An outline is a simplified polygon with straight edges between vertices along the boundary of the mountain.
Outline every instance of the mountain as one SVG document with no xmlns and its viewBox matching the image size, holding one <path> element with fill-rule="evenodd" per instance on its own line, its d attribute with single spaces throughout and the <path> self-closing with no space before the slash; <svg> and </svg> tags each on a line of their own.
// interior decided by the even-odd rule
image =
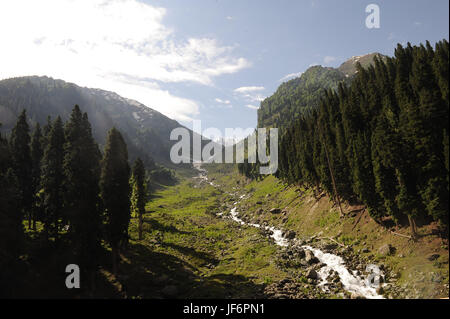
<svg viewBox="0 0 450 319">
<path fill-rule="evenodd" d="M 71 83 L 46 77 L 31 76 L 7 79 L 0 81 L 0 128 L 2 132 L 9 132 L 15 124 L 18 115 L 22 109 L 26 109 L 30 126 L 33 127 L 38 122 L 42 125 L 46 123 L 48 114 L 54 119 L 59 115 L 64 121 L 68 119 L 71 111 L 75 104 L 79 105 L 82 111 L 87 113 L 92 126 L 94 136 L 102 149 L 105 142 L 108 130 L 114 126 L 121 131 L 127 143 L 131 161 L 139 155 L 145 160 L 148 166 L 153 160 L 166 166 L 171 166 L 169 155 L 171 146 L 174 142 L 169 139 L 171 130 L 181 126 L 177 121 L 173 120 L 154 110 L 136 101 L 124 98 L 115 93 L 103 90 L 81 87 Z"/>
<path fill-rule="evenodd" d="M 374 58 L 377 57 L 383 59 L 387 56 L 385 56 L 377 52 L 359 56 L 354 56 L 343 63 L 339 66 L 338 70 L 345 74 L 347 76 L 351 76 L 355 75 L 356 71 L 356 66 L 358 62 L 360 63 L 363 68 L 366 68 L 373 64 Z"/>
<path fill-rule="evenodd" d="M 299 117 L 299 116 L 312 110 L 318 105 L 323 89 L 335 89 L 341 81 L 347 81 L 345 74 L 338 70 L 330 67 L 314 66 L 311 67 L 299 77 L 288 81 L 281 84 L 273 95 L 262 101 L 258 113 L 258 127 L 277 127 L 281 129 L 288 127 L 292 120 Z"/>
<path fill-rule="evenodd" d="M 336 89 L 341 81 L 348 85 L 356 73 L 356 66 L 358 61 L 364 69 L 372 64 L 375 57 L 385 57 L 378 53 L 372 53 L 360 56 L 355 56 L 344 62 L 339 68 L 325 67 L 319 65 L 311 67 L 299 77 L 290 80 L 281 84 L 273 95 L 262 101 L 258 113 L 258 127 L 277 127 L 283 130 L 288 127 L 297 118 L 301 115 L 309 112 L 318 106 L 324 89 Z"/>
</svg>

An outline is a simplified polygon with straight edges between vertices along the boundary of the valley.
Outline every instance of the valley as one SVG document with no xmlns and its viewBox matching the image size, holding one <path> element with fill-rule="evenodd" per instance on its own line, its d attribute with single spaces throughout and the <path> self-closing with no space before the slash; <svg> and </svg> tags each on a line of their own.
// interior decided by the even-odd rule
<svg viewBox="0 0 450 319">
<path fill-rule="evenodd" d="M 116 284 L 117 293 L 134 298 L 362 298 L 436 298 L 448 296 L 448 256 L 445 245 L 436 236 L 425 234 L 430 230 L 425 227 L 419 230 L 425 235 L 417 242 L 391 234 L 371 220 L 364 211 L 354 215 L 350 207 L 344 206 L 349 215 L 342 220 L 338 219 L 338 212 L 325 195 L 317 200 L 307 190 L 300 194 L 296 188 L 284 186 L 271 176 L 260 182 L 250 182 L 238 175 L 233 165 L 205 165 L 206 170 L 201 169 L 199 176 L 186 176 L 181 183 L 158 191 L 146 207 L 144 241 L 135 240 L 136 220 L 132 218 L 130 249 L 122 258 L 121 275 Z M 381 284 L 370 287 L 365 279 L 371 276 Z M 432 255 L 440 255 L 435 261 L 427 260 Z M 324 261 L 338 271 L 331 271 Z M 271 232 L 265 227 L 276 227 Z M 254 227 L 256 222 L 264 227 Z M 384 252 L 385 247 L 390 251 Z"/>
<path fill-rule="evenodd" d="M 365 307 L 372 302 L 387 304 L 406 299 L 449 299 L 450 109 L 449 78 L 449 1 L 440 0 L 381 1 L 377 2 L 316 0 L 300 1 L 162 1 L 140 0 L 53 1 L 1 0 L 0 101 L 0 299 L 79 300 L 114 300 L 116 304 L 142 305 L 150 318 L 161 312 L 169 318 L 255 318 L 302 316 L 310 310 L 314 317 L 326 309 L 335 314 L 364 314 L 373 309 L 394 315 L 383 307 Z M 365 310 L 359 313 L 353 306 L 362 298 Z M 349 303 L 352 310 L 339 312 L 337 307 Z"/>
</svg>

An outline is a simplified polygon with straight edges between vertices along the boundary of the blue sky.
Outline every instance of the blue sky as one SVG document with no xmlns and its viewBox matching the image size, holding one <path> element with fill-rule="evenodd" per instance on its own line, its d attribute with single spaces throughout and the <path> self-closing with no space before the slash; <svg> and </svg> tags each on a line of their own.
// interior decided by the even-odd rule
<svg viewBox="0 0 450 319">
<path fill-rule="evenodd" d="M 272 94 L 287 76 L 301 73 L 314 64 L 336 67 L 352 56 L 375 52 L 392 55 L 396 44 L 409 42 L 417 44 L 426 40 L 434 42 L 448 37 L 449 19 L 449 4 L 448 0 L 418 1 L 405 0 L 387 1 L 287 0 L 281 1 L 241 0 L 189 0 L 92 0 L 88 1 L 50 0 L 35 1 L 19 0 L 2 0 L 0 4 L 0 41 L 11 44 L 0 55 L 0 78 L 28 75 L 47 75 L 86 86 L 112 90 L 128 98 L 135 99 L 191 127 L 191 119 L 202 119 L 202 128 L 216 127 L 222 130 L 227 127 L 256 127 L 257 108 L 261 99 Z M 369 29 L 365 27 L 366 7 L 370 2 L 380 6 L 380 29 Z"/>
<path fill-rule="evenodd" d="M 302 72 L 314 63 L 336 67 L 352 56 L 376 51 L 388 55 L 393 55 L 395 44 L 405 42 L 418 43 L 426 40 L 435 41 L 448 37 L 449 18 L 447 1 L 338 1 L 326 0 L 304 1 L 219 1 L 160 1 L 156 3 L 168 6 L 167 23 L 174 26 L 179 32 L 180 36 L 213 37 L 228 45 L 236 45 L 233 53 L 251 61 L 252 66 L 234 74 L 223 76 L 215 80 L 215 85 L 211 88 L 196 87 L 184 92 L 187 97 L 200 100 L 205 105 L 201 117 L 204 125 L 220 127 L 224 125 L 247 127 L 256 125 L 256 110 L 245 107 L 248 103 L 259 107 L 259 103 L 241 98 L 232 91 L 236 88 L 246 86 L 264 87 L 264 91 L 258 91 L 264 96 L 270 96 L 276 89 L 285 75 Z M 366 6 L 371 3 L 379 4 L 381 21 L 380 29 L 369 29 L 365 28 Z M 232 109 L 213 102 L 215 97 L 231 101 Z"/>
</svg>

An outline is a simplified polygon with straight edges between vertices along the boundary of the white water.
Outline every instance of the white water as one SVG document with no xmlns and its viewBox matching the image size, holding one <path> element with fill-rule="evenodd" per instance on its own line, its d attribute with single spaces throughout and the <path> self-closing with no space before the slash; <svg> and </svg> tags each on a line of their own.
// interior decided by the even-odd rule
<svg viewBox="0 0 450 319">
<path fill-rule="evenodd" d="M 201 164 L 197 163 L 194 163 L 193 165 L 199 172 L 198 178 L 203 180 L 209 184 L 214 187 L 218 187 L 220 185 L 215 184 L 214 182 L 210 181 L 209 180 L 207 176 L 207 172 L 205 169 L 201 168 Z"/>
<path fill-rule="evenodd" d="M 334 254 L 326 253 L 320 250 L 307 245 L 301 246 L 313 252 L 314 256 L 318 258 L 320 262 L 321 262 L 327 265 L 321 268 L 318 272 L 321 282 L 319 285 L 323 286 L 327 283 L 326 279 L 332 270 L 337 272 L 345 290 L 370 299 L 382 299 L 383 297 L 377 293 L 375 288 L 371 286 L 369 279 L 365 279 L 349 272 L 345 265 L 343 258 Z M 371 264 L 367 266 L 366 270 L 372 274 L 370 277 L 375 279 L 380 276 L 381 272 L 376 265 Z"/>
<path fill-rule="evenodd" d="M 238 217 L 238 213 L 236 210 L 236 206 L 231 209 L 230 214 L 232 219 L 242 225 L 246 225 L 258 228 L 261 228 L 266 230 L 270 232 L 270 237 L 274 239 L 275 243 L 280 246 L 284 247 L 288 246 L 289 242 L 286 238 L 283 237 L 282 232 L 282 231 L 277 229 L 273 227 L 266 226 L 262 226 L 258 224 L 248 223 L 244 222 L 243 220 Z M 234 205 L 238 204 L 234 203 Z"/>
<path fill-rule="evenodd" d="M 382 295 L 377 294 L 376 289 L 370 285 L 370 278 L 379 279 L 381 272 L 377 266 L 372 264 L 367 266 L 366 271 L 371 274 L 368 279 L 352 274 L 346 267 L 343 258 L 337 255 L 326 253 L 316 248 L 304 244 L 303 248 L 311 251 L 320 261 L 326 265 L 317 272 L 320 279 L 319 286 L 325 287 L 328 282 L 327 279 L 331 271 L 337 272 L 345 290 L 360 296 L 371 299 L 384 299 Z M 264 229 L 270 231 L 270 237 L 274 239 L 276 245 L 283 247 L 289 246 L 289 240 L 284 237 L 282 231 L 273 227 L 258 225 L 260 224 L 247 223 L 238 217 L 237 207 L 236 206 L 238 202 L 235 202 L 230 212 L 231 219 L 241 224 Z M 244 196 L 243 194 L 240 198 L 241 200 Z"/>
<path fill-rule="evenodd" d="M 376 289 L 371 284 L 370 279 L 378 280 L 382 274 L 377 265 L 369 264 L 366 268 L 366 272 L 371 274 L 366 278 L 356 275 L 356 271 L 352 274 L 346 267 L 343 258 L 337 255 L 326 253 L 316 248 L 304 244 L 303 248 L 311 251 L 320 261 L 326 265 L 317 272 L 320 279 L 319 286 L 325 287 L 328 282 L 327 279 L 331 271 L 337 272 L 345 290 L 360 296 L 371 299 L 383 299 L 384 297 L 376 292 Z M 240 224 L 264 229 L 270 232 L 270 236 L 278 246 L 285 247 L 289 245 L 290 241 L 283 236 L 283 231 L 269 226 L 264 226 L 257 224 L 247 223 L 238 217 L 237 206 L 238 202 L 235 202 L 230 212 L 231 219 Z M 216 188 L 218 186 L 210 181 L 209 183 L 205 170 L 198 166 L 197 169 L 200 173 L 199 178 L 203 179 Z M 239 200 L 245 199 L 245 195 L 240 195 Z M 223 212 L 217 215 L 222 216 Z"/>
</svg>

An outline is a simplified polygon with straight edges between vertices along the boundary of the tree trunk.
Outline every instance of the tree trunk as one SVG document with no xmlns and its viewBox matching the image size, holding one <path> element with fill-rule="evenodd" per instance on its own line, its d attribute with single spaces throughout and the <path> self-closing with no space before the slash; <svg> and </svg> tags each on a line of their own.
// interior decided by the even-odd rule
<svg viewBox="0 0 450 319">
<path fill-rule="evenodd" d="M 417 238 L 417 231 L 416 224 L 414 218 L 410 215 L 408 215 L 408 220 L 410 225 L 412 236 L 411 236 L 413 240 L 416 240 Z"/>
<path fill-rule="evenodd" d="M 339 207 L 340 215 L 340 217 L 343 217 L 344 215 L 341 205 L 341 204 L 335 181 L 334 176 L 333 170 L 331 164 L 328 153 L 326 145 L 324 141 L 324 147 L 328 165 L 334 191 L 334 198 L 337 202 Z"/>
<path fill-rule="evenodd" d="M 140 211 L 139 216 L 139 223 L 138 228 L 139 236 L 139 240 L 142 240 L 142 231 L 143 225 L 142 214 Z"/>
</svg>

